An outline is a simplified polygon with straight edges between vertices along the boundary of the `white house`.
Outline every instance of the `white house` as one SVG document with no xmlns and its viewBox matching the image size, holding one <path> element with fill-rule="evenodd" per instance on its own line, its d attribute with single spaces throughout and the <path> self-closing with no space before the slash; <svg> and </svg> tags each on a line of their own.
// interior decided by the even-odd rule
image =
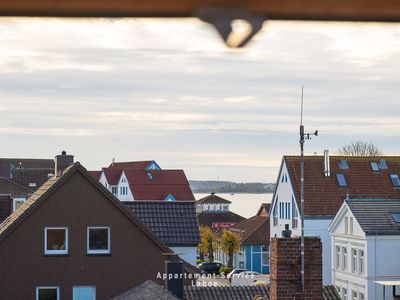
<svg viewBox="0 0 400 300">
<path fill-rule="evenodd" d="M 362 300 L 366 299 L 391 300 L 394 295 L 400 296 L 400 200 L 386 199 L 346 199 L 336 216 L 329 227 L 332 246 L 331 255 L 332 271 L 332 283 L 337 289 L 343 300 Z M 398 287 L 392 284 L 398 282 Z M 386 285 L 385 292 L 383 290 Z"/>
<path fill-rule="evenodd" d="M 326 150 L 324 156 L 304 156 L 305 176 L 305 200 L 304 231 L 306 236 L 320 236 L 323 246 L 323 281 L 324 285 L 331 283 L 331 240 L 328 230 L 329 225 L 338 211 L 347 195 L 359 195 L 363 194 L 372 195 L 383 195 L 393 198 L 400 198 L 400 192 L 397 174 L 400 174 L 400 157 L 396 156 L 388 157 L 357 157 L 329 156 Z M 270 218 L 270 235 L 281 237 L 286 224 L 288 224 L 293 236 L 300 236 L 301 232 L 300 211 L 300 156 L 283 156 L 275 192 L 272 200 Z"/>
</svg>

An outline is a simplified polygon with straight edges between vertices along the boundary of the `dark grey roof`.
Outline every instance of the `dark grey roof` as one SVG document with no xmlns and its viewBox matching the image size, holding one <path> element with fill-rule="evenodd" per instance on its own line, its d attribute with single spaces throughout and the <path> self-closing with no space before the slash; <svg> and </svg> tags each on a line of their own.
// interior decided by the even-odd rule
<svg viewBox="0 0 400 300">
<path fill-rule="evenodd" d="M 368 235 L 400 235 L 400 223 L 396 223 L 392 215 L 394 213 L 400 213 L 400 200 L 388 199 L 347 199 L 346 203 L 364 232 Z"/>
<path fill-rule="evenodd" d="M 341 300 L 341 298 L 338 293 L 335 287 L 336 286 L 330 285 L 326 285 L 328 286 L 323 286 L 323 299 L 326 300 Z"/>
<path fill-rule="evenodd" d="M 167 291 L 161 286 L 150 280 L 149 280 L 116 297 L 111 299 L 112 300 L 153 300 L 157 299 L 164 300 L 177 300 L 177 298 L 171 293 Z"/>
<path fill-rule="evenodd" d="M 174 202 L 162 201 L 134 201 L 130 202 L 121 202 L 137 217 L 163 242 L 170 246 L 191 245 L 196 246 L 200 241 L 200 236 L 199 227 L 194 201 L 178 201 Z"/>
<path fill-rule="evenodd" d="M 12 170 L 12 180 L 25 187 L 35 191 L 42 185 L 51 177 L 54 175 L 54 168 L 23 168 L 19 169 Z"/>
<path fill-rule="evenodd" d="M 204 287 L 184 286 L 184 299 L 187 300 L 251 300 L 255 299 L 255 296 L 262 296 L 264 300 L 269 300 L 269 285 L 256 285 L 254 286 L 212 286 Z"/>
</svg>

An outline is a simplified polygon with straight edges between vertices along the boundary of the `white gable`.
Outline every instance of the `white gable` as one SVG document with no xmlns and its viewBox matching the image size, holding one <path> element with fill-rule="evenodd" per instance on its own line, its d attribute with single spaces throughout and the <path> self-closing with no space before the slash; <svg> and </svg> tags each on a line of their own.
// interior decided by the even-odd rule
<svg viewBox="0 0 400 300">
<path fill-rule="evenodd" d="M 128 180 L 124 171 L 123 171 L 119 179 L 118 184 L 118 199 L 121 201 L 133 201 L 134 199 L 132 192 L 131 192 Z"/>
</svg>

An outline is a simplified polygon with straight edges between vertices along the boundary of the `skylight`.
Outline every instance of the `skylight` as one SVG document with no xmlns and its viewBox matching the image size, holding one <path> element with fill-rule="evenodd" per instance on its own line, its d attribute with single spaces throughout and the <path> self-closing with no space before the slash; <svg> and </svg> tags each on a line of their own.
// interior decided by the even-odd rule
<svg viewBox="0 0 400 300">
<path fill-rule="evenodd" d="M 378 163 L 376 162 L 370 162 L 370 164 L 372 171 L 377 172 L 379 172 L 380 169 Z"/>
<path fill-rule="evenodd" d="M 386 161 L 387 160 L 381 159 L 379 163 L 379 168 L 382 169 L 388 169 L 388 167 Z"/>
<path fill-rule="evenodd" d="M 393 213 L 392 216 L 396 223 L 400 223 L 400 213 Z"/>
<path fill-rule="evenodd" d="M 340 168 L 343 169 L 348 169 L 349 167 L 347 160 L 342 160 L 344 159 L 340 160 L 339 165 Z"/>
<path fill-rule="evenodd" d="M 337 173 L 336 176 L 337 182 L 340 187 L 346 187 L 348 186 L 347 181 L 345 175 L 341 173 Z"/>
<path fill-rule="evenodd" d="M 390 176 L 392 183 L 394 187 L 400 187 L 400 182 L 399 175 L 397 174 L 390 174 Z"/>
</svg>

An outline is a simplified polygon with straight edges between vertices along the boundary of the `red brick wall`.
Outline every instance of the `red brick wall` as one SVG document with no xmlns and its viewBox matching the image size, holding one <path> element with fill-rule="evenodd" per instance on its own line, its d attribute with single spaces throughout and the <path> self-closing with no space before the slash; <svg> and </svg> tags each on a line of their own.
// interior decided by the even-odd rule
<svg viewBox="0 0 400 300">
<path fill-rule="evenodd" d="M 271 300 L 291 300 L 295 299 L 308 300 L 322 300 L 322 244 L 319 237 L 305 237 L 305 289 L 303 294 L 301 283 L 301 265 L 300 238 L 277 238 L 275 237 L 271 239 L 270 250 L 271 255 L 270 262 Z"/>
</svg>

